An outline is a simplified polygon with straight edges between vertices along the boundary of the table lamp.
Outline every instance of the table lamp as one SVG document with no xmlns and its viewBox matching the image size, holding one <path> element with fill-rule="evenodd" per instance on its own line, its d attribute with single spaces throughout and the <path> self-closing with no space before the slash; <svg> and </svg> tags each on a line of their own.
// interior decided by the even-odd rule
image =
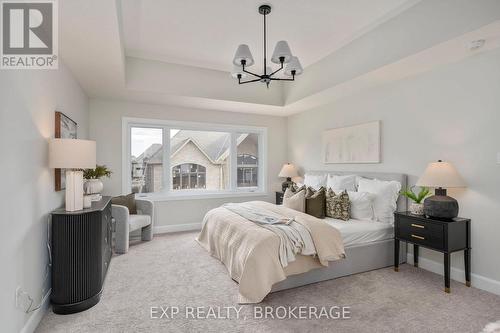
<svg viewBox="0 0 500 333">
<path fill-rule="evenodd" d="M 288 163 L 284 165 L 283 166 L 278 176 L 286 179 L 282 184 L 282 191 L 285 192 L 285 190 L 289 187 L 293 185 L 293 183 L 291 179 L 293 177 L 297 177 L 298 173 L 296 169 L 292 164 Z"/>
<path fill-rule="evenodd" d="M 96 168 L 96 145 L 95 141 L 72 139 L 57 139 L 50 139 L 49 146 L 49 168 L 57 168 L 66 169 L 66 182 L 65 205 L 66 211 L 77 211 L 83 209 L 83 173 L 80 169 Z"/>
<path fill-rule="evenodd" d="M 417 182 L 416 185 L 422 187 L 428 187 L 435 188 L 435 195 L 426 198 L 424 202 L 424 214 L 429 217 L 441 219 L 452 219 L 458 216 L 459 208 L 457 200 L 447 195 L 446 188 L 450 188 L 465 187 L 465 182 L 451 163 L 445 162 L 438 160 L 438 162 L 429 163 L 424 173 Z"/>
</svg>

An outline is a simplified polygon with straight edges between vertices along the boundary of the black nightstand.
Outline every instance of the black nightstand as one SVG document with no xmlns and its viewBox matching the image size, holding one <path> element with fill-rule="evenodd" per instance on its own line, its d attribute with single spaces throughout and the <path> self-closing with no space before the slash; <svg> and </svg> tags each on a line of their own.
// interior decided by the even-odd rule
<svg viewBox="0 0 500 333">
<path fill-rule="evenodd" d="M 465 272 L 466 286 L 471 287 L 471 258 L 470 254 L 471 250 L 470 244 L 471 230 L 470 226 L 471 220 L 463 218 L 455 218 L 450 221 L 446 221 L 414 215 L 408 212 L 395 212 L 395 254 L 394 269 L 398 272 L 399 244 L 400 240 L 413 244 L 414 250 L 414 266 L 418 268 L 418 260 L 419 246 L 444 253 L 444 268 L 445 292 L 450 293 L 450 257 L 451 253 L 464 250 Z"/>
<path fill-rule="evenodd" d="M 276 194 L 276 203 L 277 205 L 281 205 L 283 202 L 283 200 L 284 192 L 275 192 Z"/>
</svg>

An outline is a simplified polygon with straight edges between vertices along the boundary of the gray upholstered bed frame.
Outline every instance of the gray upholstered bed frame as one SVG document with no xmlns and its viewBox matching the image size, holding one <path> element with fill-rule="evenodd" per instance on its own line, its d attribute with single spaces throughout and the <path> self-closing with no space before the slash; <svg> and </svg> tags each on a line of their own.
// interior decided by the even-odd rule
<svg viewBox="0 0 500 333">
<path fill-rule="evenodd" d="M 332 263 L 327 267 L 312 270 L 305 273 L 290 276 L 286 279 L 275 284 L 270 292 L 273 292 L 303 286 L 309 284 L 354 274 L 368 271 L 390 266 L 394 264 L 394 239 L 386 240 L 351 246 L 345 248 L 346 258 Z M 340 175 L 355 174 L 362 177 L 383 180 L 395 180 L 400 182 L 404 189 L 407 185 L 407 175 L 403 174 L 395 173 L 356 172 L 316 171 L 308 172 L 310 174 L 335 174 Z M 400 196 L 397 203 L 398 211 L 407 211 L 407 201 L 404 197 Z M 406 262 L 406 243 L 400 245 L 400 252 L 399 259 L 400 263 Z"/>
</svg>

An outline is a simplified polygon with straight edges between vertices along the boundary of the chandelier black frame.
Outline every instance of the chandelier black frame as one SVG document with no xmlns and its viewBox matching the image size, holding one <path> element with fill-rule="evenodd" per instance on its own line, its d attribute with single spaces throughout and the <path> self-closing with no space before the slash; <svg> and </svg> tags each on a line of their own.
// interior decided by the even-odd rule
<svg viewBox="0 0 500 333">
<path fill-rule="evenodd" d="M 281 71 L 285 68 L 284 64 L 290 61 L 290 59 L 286 59 L 285 56 L 278 56 L 280 67 L 277 69 L 268 73 L 267 60 L 267 35 L 266 16 L 271 13 L 271 6 L 267 5 L 261 5 L 258 9 L 259 13 L 263 15 L 263 45 L 264 67 L 264 72 L 262 75 L 254 73 L 254 72 L 247 70 L 247 60 L 243 59 L 240 59 L 241 71 L 250 75 L 257 78 L 245 81 L 242 81 L 243 75 L 242 73 L 235 73 L 234 77 L 235 76 L 238 80 L 238 84 L 245 84 L 255 82 L 261 82 L 265 83 L 268 88 L 271 81 L 295 81 L 295 76 L 301 73 L 303 69 L 295 56 L 296 61 L 296 66 L 299 66 L 299 72 L 298 74 L 297 69 L 292 68 L 288 73 L 292 78 L 284 78 L 274 77 L 274 75 Z M 289 44 L 286 44 L 287 49 Z M 274 59 L 273 62 L 277 62 Z"/>
</svg>

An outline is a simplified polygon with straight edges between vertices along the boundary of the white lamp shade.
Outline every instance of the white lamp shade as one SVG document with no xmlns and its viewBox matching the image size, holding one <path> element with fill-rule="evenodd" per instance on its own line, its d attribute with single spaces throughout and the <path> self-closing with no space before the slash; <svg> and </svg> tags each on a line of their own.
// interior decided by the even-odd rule
<svg viewBox="0 0 500 333">
<path fill-rule="evenodd" d="M 288 164 L 283 165 L 283 166 L 278 176 L 279 177 L 288 178 L 297 177 L 298 175 L 298 173 L 296 169 L 293 164 L 288 163 Z"/>
<path fill-rule="evenodd" d="M 238 74 L 240 74 L 242 79 L 247 77 L 247 73 L 244 72 L 241 66 L 235 66 L 237 65 L 233 66 L 233 71 L 232 69 L 231 76 L 234 78 L 238 78 Z"/>
<path fill-rule="evenodd" d="M 245 59 L 246 63 L 245 66 L 248 67 L 254 64 L 254 60 L 249 48 L 247 44 L 240 44 L 237 49 L 233 60 L 233 64 L 237 66 L 241 66 L 241 61 Z"/>
<path fill-rule="evenodd" d="M 429 164 L 426 169 L 424 173 L 416 183 L 416 186 L 437 188 L 441 187 L 443 188 L 464 187 L 466 186 L 465 182 L 458 172 L 452 164 L 447 162 L 438 161 Z"/>
<path fill-rule="evenodd" d="M 295 70 L 295 76 L 299 75 L 303 73 L 303 69 L 301 64 L 300 63 L 299 59 L 295 56 L 293 56 L 290 61 L 286 66 L 284 71 L 285 75 L 290 76 L 292 76 L 292 71 Z"/>
<path fill-rule="evenodd" d="M 271 60 L 274 63 L 280 64 L 280 59 L 278 58 L 283 57 L 284 59 L 284 63 L 288 63 L 291 59 L 292 57 L 292 53 L 288 44 L 286 41 L 280 41 L 276 44 Z"/>
<path fill-rule="evenodd" d="M 51 139 L 49 143 L 49 167 L 54 168 L 77 169 L 96 168 L 96 145 L 95 141 L 74 139 Z"/>
</svg>

